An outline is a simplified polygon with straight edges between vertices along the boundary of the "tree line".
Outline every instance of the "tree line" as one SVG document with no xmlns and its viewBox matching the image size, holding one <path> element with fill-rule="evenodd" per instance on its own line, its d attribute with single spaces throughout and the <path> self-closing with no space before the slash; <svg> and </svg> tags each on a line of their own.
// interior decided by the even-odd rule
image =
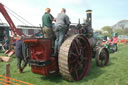
<svg viewBox="0 0 128 85">
<path fill-rule="evenodd" d="M 119 36 L 120 35 L 128 35 L 128 27 L 127 29 L 123 29 L 119 28 L 118 29 L 114 29 L 110 26 L 105 26 L 100 29 L 102 30 L 96 30 L 96 32 L 98 32 L 103 35 L 110 37 L 112 37 L 112 32 L 117 32 Z"/>
</svg>

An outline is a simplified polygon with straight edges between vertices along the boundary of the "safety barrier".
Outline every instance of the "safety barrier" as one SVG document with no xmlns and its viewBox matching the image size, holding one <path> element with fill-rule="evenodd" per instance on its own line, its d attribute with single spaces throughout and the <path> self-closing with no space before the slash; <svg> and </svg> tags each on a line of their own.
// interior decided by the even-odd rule
<svg viewBox="0 0 128 85">
<path fill-rule="evenodd" d="M 6 77 L 2 75 L 0 75 L 0 85 L 33 85 L 35 84 L 30 84 L 30 83 L 19 80 L 8 77 Z"/>
<path fill-rule="evenodd" d="M 119 40 L 119 43 L 123 44 L 127 44 L 128 43 L 128 39 L 126 40 Z"/>
</svg>

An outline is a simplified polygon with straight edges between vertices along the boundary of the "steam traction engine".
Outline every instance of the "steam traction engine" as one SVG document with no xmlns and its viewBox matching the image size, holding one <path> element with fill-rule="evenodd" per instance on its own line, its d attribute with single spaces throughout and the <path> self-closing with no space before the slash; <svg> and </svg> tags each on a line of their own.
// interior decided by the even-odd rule
<svg viewBox="0 0 128 85">
<path fill-rule="evenodd" d="M 47 76 L 60 72 L 65 79 L 68 80 L 73 81 L 77 81 L 83 79 L 88 73 L 90 69 L 92 56 L 96 58 L 96 64 L 99 66 L 103 66 L 108 64 L 109 57 L 109 53 L 107 49 L 101 46 L 93 36 L 93 30 L 91 26 L 91 10 L 87 10 L 87 18 L 85 23 L 81 24 L 79 22 L 78 27 L 78 29 L 74 29 L 69 32 L 71 36 L 66 37 L 64 42 L 60 48 L 59 55 L 57 56 L 56 57 L 51 55 L 52 53 L 51 40 L 47 38 L 26 38 L 24 41 L 25 45 L 24 46 L 24 54 L 26 61 L 27 59 L 30 65 L 31 65 L 32 71 L 33 72 L 39 74 L 45 75 Z M 0 3 L 0 11 L 10 25 L 11 29 L 15 36 L 20 35 L 25 35 L 17 30 L 15 25 L 8 14 L 2 3 Z M 75 32 L 76 31 L 78 32 Z"/>
<path fill-rule="evenodd" d="M 25 54 L 26 58 L 31 66 L 32 70 L 32 72 L 39 74 L 45 75 L 47 76 L 60 72 L 64 79 L 72 81 L 77 81 L 83 79 L 88 73 L 90 69 L 91 65 L 91 61 L 92 57 L 95 57 L 96 59 L 96 64 L 99 66 L 103 66 L 108 64 L 109 57 L 109 53 L 107 49 L 99 45 L 97 41 L 93 36 L 93 30 L 91 26 L 91 10 L 87 10 L 87 17 L 86 22 L 83 23 L 78 25 L 78 30 L 77 28 L 78 33 L 75 33 L 71 36 L 67 37 L 63 43 L 60 48 L 59 55 L 57 56 L 56 57 L 51 55 L 52 53 L 51 43 L 50 39 L 44 38 L 29 38 L 24 40 L 26 49 L 24 50 L 26 51 Z"/>
</svg>

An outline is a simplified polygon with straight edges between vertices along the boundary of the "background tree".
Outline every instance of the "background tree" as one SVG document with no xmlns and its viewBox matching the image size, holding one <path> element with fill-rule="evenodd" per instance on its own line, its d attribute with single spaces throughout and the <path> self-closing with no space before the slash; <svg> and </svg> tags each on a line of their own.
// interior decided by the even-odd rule
<svg viewBox="0 0 128 85">
<path fill-rule="evenodd" d="M 103 32 L 107 32 L 107 33 L 111 34 L 113 30 L 111 26 L 105 26 L 102 28 Z"/>
<path fill-rule="evenodd" d="M 113 30 L 111 26 L 105 26 L 101 28 L 103 32 L 101 33 L 104 35 L 110 37 L 112 37 L 112 34 Z"/>
</svg>

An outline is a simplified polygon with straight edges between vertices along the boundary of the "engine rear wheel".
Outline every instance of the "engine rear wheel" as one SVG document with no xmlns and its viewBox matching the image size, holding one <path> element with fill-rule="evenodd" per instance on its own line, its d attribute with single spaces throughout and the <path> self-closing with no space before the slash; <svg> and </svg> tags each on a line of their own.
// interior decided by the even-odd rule
<svg viewBox="0 0 128 85">
<path fill-rule="evenodd" d="M 60 72 L 65 79 L 68 80 L 73 81 L 77 81 L 83 79 L 88 73 L 90 68 L 91 62 L 91 48 L 89 43 L 86 37 L 82 35 L 75 35 L 71 37 L 66 40 L 62 45 L 60 49 L 59 55 L 58 59 L 59 57 L 59 68 Z"/>
<path fill-rule="evenodd" d="M 109 53 L 107 49 L 103 47 L 101 47 L 97 49 L 96 56 L 95 55 L 96 61 L 96 65 L 101 67 L 107 65 L 109 60 Z"/>
</svg>

